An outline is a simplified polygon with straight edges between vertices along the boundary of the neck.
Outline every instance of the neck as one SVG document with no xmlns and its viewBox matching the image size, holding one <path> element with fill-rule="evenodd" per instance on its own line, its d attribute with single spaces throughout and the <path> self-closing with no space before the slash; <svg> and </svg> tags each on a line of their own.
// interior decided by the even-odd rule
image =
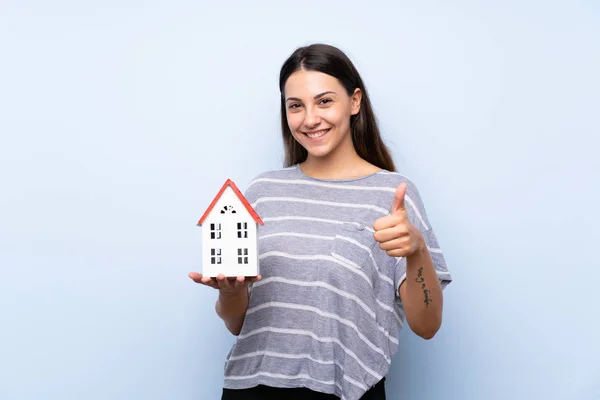
<svg viewBox="0 0 600 400">
<path fill-rule="evenodd" d="M 350 136 L 350 140 L 345 143 L 341 144 L 329 154 L 323 157 L 314 157 L 309 154 L 306 160 L 299 165 L 305 174 L 312 177 L 322 179 L 347 179 L 360 177 L 377 171 L 380 169 L 372 165 L 360 157 L 354 147 Z"/>
</svg>

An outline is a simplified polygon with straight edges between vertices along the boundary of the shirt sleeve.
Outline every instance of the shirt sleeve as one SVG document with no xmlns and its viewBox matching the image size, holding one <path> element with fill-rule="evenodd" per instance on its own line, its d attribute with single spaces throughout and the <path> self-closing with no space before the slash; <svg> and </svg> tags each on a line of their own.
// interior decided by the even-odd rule
<svg viewBox="0 0 600 400">
<path fill-rule="evenodd" d="M 447 266 L 443 253 L 440 247 L 435 234 L 431 227 L 430 229 L 422 233 L 433 263 L 434 268 L 439 278 L 442 289 L 443 289 L 453 280 Z M 398 294 L 399 287 L 406 278 L 406 257 L 398 257 L 396 263 L 394 280 L 395 284 L 396 292 Z"/>
</svg>

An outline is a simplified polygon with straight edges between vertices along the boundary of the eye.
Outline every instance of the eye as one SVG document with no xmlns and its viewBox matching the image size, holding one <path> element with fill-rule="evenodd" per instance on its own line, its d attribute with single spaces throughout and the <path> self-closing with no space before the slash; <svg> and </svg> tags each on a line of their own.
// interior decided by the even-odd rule
<svg viewBox="0 0 600 400">
<path fill-rule="evenodd" d="M 326 98 L 322 99 L 319 103 L 320 104 L 325 105 L 332 102 L 332 100 L 328 98 Z"/>
<path fill-rule="evenodd" d="M 300 107 L 300 104 L 298 103 L 293 103 L 289 105 L 288 108 L 294 110 L 292 109 L 296 109 Z"/>
</svg>

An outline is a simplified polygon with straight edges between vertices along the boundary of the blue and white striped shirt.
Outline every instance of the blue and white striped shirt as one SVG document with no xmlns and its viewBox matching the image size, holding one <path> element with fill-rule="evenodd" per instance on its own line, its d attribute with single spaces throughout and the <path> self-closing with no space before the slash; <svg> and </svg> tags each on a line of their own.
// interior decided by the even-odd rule
<svg viewBox="0 0 600 400">
<path fill-rule="evenodd" d="M 404 321 L 404 313 L 397 289 L 406 276 L 406 259 L 388 256 L 374 240 L 373 222 L 390 213 L 396 188 L 403 182 L 408 184 L 405 202 L 409 219 L 423 234 L 443 288 L 451 281 L 442 252 L 427 217 L 423 203 L 415 186 L 405 177 L 395 172 L 381 171 L 361 178 L 341 180 L 322 180 L 306 176 L 296 164 L 289 168 L 263 173 L 250 182 L 245 195 L 265 223 L 259 227 L 259 258 L 262 280 L 253 284 L 243 327 L 225 363 L 225 388 L 236 389 L 249 388 L 260 384 L 279 387 L 305 387 L 317 391 L 334 394 L 343 399 L 356 400 L 387 374 L 393 356 L 397 351 L 399 334 Z"/>
</svg>

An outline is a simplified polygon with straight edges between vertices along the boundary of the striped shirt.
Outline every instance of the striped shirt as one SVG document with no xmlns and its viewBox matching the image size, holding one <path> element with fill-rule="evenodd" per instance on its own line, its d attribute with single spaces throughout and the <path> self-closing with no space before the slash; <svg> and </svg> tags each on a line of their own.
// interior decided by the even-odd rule
<svg viewBox="0 0 600 400">
<path fill-rule="evenodd" d="M 248 307 L 242 329 L 226 359 L 224 387 L 231 389 L 249 388 L 260 384 L 279 387 L 304 387 L 350 400 L 358 399 L 388 373 L 392 357 L 397 351 L 399 334 L 404 321 L 404 312 L 397 290 L 406 275 L 406 259 L 389 256 L 374 239 L 373 225 L 376 220 L 390 213 L 396 188 L 404 181 L 408 185 L 405 200 L 408 218 L 423 234 L 443 288 L 451 281 L 444 258 L 416 187 L 405 176 L 384 170 L 361 178 L 340 180 L 315 179 L 304 174 L 299 165 L 263 173 L 251 181 L 245 195 L 264 221 L 258 232 L 260 273 L 263 279 L 252 285 Z"/>
</svg>

